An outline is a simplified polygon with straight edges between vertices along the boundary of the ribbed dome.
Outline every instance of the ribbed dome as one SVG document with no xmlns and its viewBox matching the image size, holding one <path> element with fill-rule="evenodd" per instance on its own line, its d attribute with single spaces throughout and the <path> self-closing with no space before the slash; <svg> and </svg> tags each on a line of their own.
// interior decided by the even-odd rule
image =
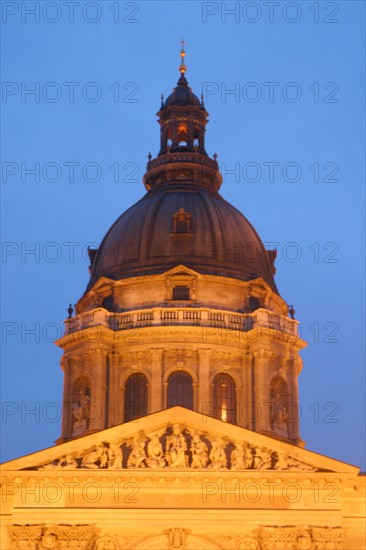
<svg viewBox="0 0 366 550">
<path fill-rule="evenodd" d="M 171 95 L 168 96 L 163 107 L 164 108 L 171 106 L 181 106 L 190 105 L 201 106 L 201 103 L 198 97 L 193 93 L 191 88 L 188 86 L 188 82 L 186 78 L 182 75 L 179 79 L 177 85 L 174 89 Z"/>
<path fill-rule="evenodd" d="M 216 193 L 185 184 L 184 186 L 174 185 L 147 193 L 143 198 L 121 215 L 106 235 L 94 260 L 89 288 L 102 276 L 117 280 L 129 277 L 163 272 L 179 264 L 183 264 L 201 273 L 238 278 L 242 280 L 250 280 L 261 277 L 276 291 L 271 259 L 256 231 L 241 213 Z M 177 225 L 180 212 L 183 222 Z"/>
</svg>

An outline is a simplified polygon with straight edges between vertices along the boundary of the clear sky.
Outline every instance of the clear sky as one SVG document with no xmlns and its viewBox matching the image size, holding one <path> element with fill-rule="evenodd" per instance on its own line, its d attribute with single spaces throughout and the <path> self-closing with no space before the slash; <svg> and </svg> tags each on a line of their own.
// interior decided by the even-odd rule
<svg viewBox="0 0 366 550">
<path fill-rule="evenodd" d="M 2 2 L 2 66 L 3 70 L 2 121 L 2 272 L 2 461 L 51 446 L 59 435 L 63 377 L 59 363 L 61 352 L 52 341 L 60 335 L 68 304 L 78 301 L 88 282 L 87 244 L 98 244 L 117 217 L 144 194 L 142 180 L 149 151 L 155 156 L 159 146 L 159 131 L 156 119 L 161 93 L 169 94 L 177 81 L 181 35 L 187 42 L 187 77 L 196 94 L 205 94 L 210 120 L 207 130 L 207 150 L 211 156 L 216 150 L 224 175 L 222 195 L 244 213 L 257 229 L 264 242 L 278 248 L 276 283 L 283 298 L 295 307 L 308 346 L 302 353 L 305 365 L 299 380 L 301 404 L 301 434 L 309 449 L 364 467 L 364 218 L 364 1 L 342 2 L 153 2 L 84 1 L 80 2 Z"/>
</svg>

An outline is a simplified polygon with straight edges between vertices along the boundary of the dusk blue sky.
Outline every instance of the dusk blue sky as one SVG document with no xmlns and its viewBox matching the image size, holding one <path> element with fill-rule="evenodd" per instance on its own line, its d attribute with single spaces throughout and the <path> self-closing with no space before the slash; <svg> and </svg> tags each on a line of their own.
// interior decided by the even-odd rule
<svg viewBox="0 0 366 550">
<path fill-rule="evenodd" d="M 62 353 L 52 341 L 60 336 L 69 303 L 75 303 L 84 292 L 88 281 L 87 245 L 99 243 L 114 220 L 145 193 L 142 180 L 149 151 L 155 157 L 159 147 L 159 129 L 156 118 L 162 92 L 168 96 L 178 79 L 180 38 L 187 40 L 187 78 L 196 94 L 204 93 L 210 117 L 206 135 L 207 152 L 212 156 L 216 150 L 225 180 L 220 193 L 250 220 L 265 243 L 278 243 L 276 280 L 281 296 L 294 307 L 308 346 L 302 353 L 304 368 L 299 380 L 301 412 L 301 434 L 309 449 L 364 467 L 365 404 L 364 353 L 364 23 L 364 1 L 271 3 L 261 2 L 115 2 L 106 1 L 75 4 L 73 18 L 64 2 L 39 2 L 39 21 L 23 10 L 37 7 L 35 2 L 2 2 L 2 61 L 3 75 L 2 120 L 2 401 L 2 461 L 49 447 L 59 435 L 63 377 L 59 362 Z M 39 162 L 40 178 L 24 171 Z M 39 86 L 39 98 L 24 91 Z M 234 14 L 224 13 L 237 5 L 241 8 Z M 74 178 L 70 177 L 71 162 L 74 166 Z"/>
</svg>

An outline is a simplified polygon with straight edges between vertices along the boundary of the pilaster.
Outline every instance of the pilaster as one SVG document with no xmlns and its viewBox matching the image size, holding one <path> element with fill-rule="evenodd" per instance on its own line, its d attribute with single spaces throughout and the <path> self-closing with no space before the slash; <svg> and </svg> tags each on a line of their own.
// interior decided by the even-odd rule
<svg viewBox="0 0 366 550">
<path fill-rule="evenodd" d="M 150 396 L 150 413 L 156 412 L 163 409 L 162 380 L 162 371 L 163 349 L 156 348 L 151 350 L 151 373 Z"/>
</svg>

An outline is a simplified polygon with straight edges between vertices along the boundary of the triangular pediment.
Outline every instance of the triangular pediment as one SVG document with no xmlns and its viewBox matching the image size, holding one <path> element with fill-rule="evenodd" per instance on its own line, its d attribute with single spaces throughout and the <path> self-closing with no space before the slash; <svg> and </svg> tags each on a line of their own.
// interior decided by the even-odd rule
<svg viewBox="0 0 366 550">
<path fill-rule="evenodd" d="M 172 276 L 178 276 L 182 275 L 189 276 L 193 276 L 198 278 L 202 277 L 201 274 L 194 270 L 188 267 L 183 264 L 180 264 L 164 272 L 163 275 L 164 278 Z"/>
<path fill-rule="evenodd" d="M 357 475 L 359 468 L 261 434 L 207 416 L 181 407 L 173 407 L 130 422 L 84 436 L 56 446 L 2 464 L 2 471 L 37 470 L 119 470 L 147 468 L 153 470 L 171 469 L 190 470 L 254 471 L 335 472 Z"/>
</svg>

